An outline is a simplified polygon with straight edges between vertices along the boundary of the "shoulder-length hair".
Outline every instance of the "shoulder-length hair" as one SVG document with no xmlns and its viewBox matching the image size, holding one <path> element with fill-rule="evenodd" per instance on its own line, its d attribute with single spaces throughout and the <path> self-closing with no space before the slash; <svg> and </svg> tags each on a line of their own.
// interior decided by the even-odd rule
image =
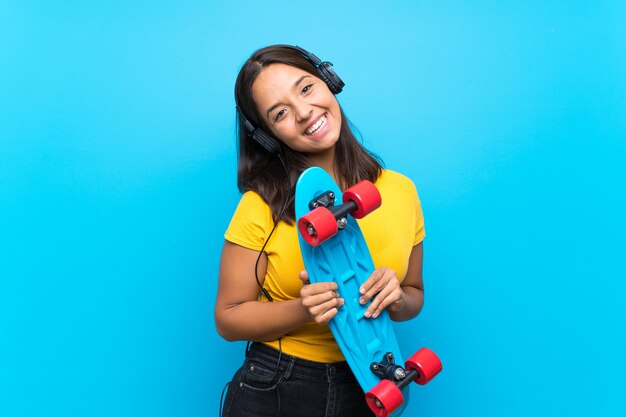
<svg viewBox="0 0 626 417">
<path fill-rule="evenodd" d="M 293 199 L 294 187 L 299 175 L 312 164 L 306 155 L 291 149 L 278 139 L 284 167 L 280 158 L 270 153 L 249 137 L 239 113 L 237 113 L 238 139 L 238 165 L 237 184 L 240 192 L 255 191 L 267 202 L 276 222 L 285 204 L 288 204 L 281 219 L 291 224 L 295 218 Z M 262 70 L 272 64 L 280 63 L 299 68 L 319 78 L 316 67 L 297 50 L 279 45 L 275 45 L 259 49 L 243 65 L 238 75 L 235 86 L 235 97 L 238 108 L 249 122 L 271 134 L 259 114 L 252 93 L 252 85 Z M 375 155 L 363 147 L 352 132 L 351 126 L 340 106 L 342 121 L 339 139 L 335 146 L 335 164 L 338 171 L 340 188 L 345 189 L 364 179 L 374 182 L 382 172 L 382 161 Z"/>
</svg>

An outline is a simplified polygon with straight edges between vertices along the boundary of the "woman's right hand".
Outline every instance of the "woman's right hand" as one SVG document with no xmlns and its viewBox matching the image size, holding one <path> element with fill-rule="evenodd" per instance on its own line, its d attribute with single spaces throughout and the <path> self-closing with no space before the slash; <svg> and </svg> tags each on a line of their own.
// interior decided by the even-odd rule
<svg viewBox="0 0 626 417">
<path fill-rule="evenodd" d="M 339 288 L 335 282 L 325 282 L 310 284 L 307 271 L 303 270 L 298 274 L 303 283 L 300 293 L 302 305 L 305 307 L 312 321 L 320 325 L 326 325 L 338 312 L 338 308 L 344 305 L 344 299 L 335 291 Z"/>
</svg>

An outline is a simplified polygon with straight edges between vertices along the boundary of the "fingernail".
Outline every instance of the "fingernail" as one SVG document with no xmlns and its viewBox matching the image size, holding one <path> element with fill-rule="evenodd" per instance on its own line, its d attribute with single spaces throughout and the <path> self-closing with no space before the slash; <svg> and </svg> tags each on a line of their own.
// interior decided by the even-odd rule
<svg viewBox="0 0 626 417">
<path fill-rule="evenodd" d="M 365 302 L 365 300 L 362 296 L 359 300 L 360 304 L 364 304 Z"/>
<path fill-rule="evenodd" d="M 359 290 L 360 293 L 363 294 L 365 293 L 365 288 L 363 287 L 362 286 Z"/>
<path fill-rule="evenodd" d="M 369 318 L 371 315 L 372 314 L 368 311 L 366 311 L 364 315 L 365 315 L 365 317 Z"/>
<path fill-rule="evenodd" d="M 372 317 L 373 318 L 374 318 L 378 317 L 379 313 L 377 312 L 375 312 Z"/>
</svg>

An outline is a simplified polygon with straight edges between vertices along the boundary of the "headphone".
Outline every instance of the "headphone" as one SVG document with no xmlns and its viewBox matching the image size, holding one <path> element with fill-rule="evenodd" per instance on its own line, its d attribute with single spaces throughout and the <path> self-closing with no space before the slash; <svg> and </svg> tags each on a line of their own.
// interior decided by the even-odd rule
<svg viewBox="0 0 626 417">
<path fill-rule="evenodd" d="M 315 55 L 298 46 L 286 45 L 282 44 L 273 46 L 288 48 L 298 52 L 317 69 L 317 73 L 319 77 L 328 87 L 333 94 L 337 94 L 341 92 L 345 84 L 332 68 L 332 62 L 322 61 Z M 259 127 L 255 127 L 244 115 L 239 109 L 240 105 L 236 102 L 236 109 L 242 123 L 250 138 L 256 142 L 267 151 L 272 154 L 279 154 L 280 148 L 279 141 Z"/>
</svg>

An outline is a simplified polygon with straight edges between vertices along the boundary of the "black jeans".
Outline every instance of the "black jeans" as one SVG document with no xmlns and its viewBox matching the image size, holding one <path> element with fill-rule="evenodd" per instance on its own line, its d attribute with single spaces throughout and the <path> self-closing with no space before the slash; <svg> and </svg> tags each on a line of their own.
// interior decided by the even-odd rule
<svg viewBox="0 0 626 417">
<path fill-rule="evenodd" d="M 332 417 L 374 417 L 365 401 L 364 393 L 346 362 L 330 363 L 320 363 L 282 354 L 279 362 L 279 351 L 260 343 L 252 343 L 248 351 L 243 365 L 236 373 L 230 383 L 224 405 L 222 417 Z"/>
</svg>

